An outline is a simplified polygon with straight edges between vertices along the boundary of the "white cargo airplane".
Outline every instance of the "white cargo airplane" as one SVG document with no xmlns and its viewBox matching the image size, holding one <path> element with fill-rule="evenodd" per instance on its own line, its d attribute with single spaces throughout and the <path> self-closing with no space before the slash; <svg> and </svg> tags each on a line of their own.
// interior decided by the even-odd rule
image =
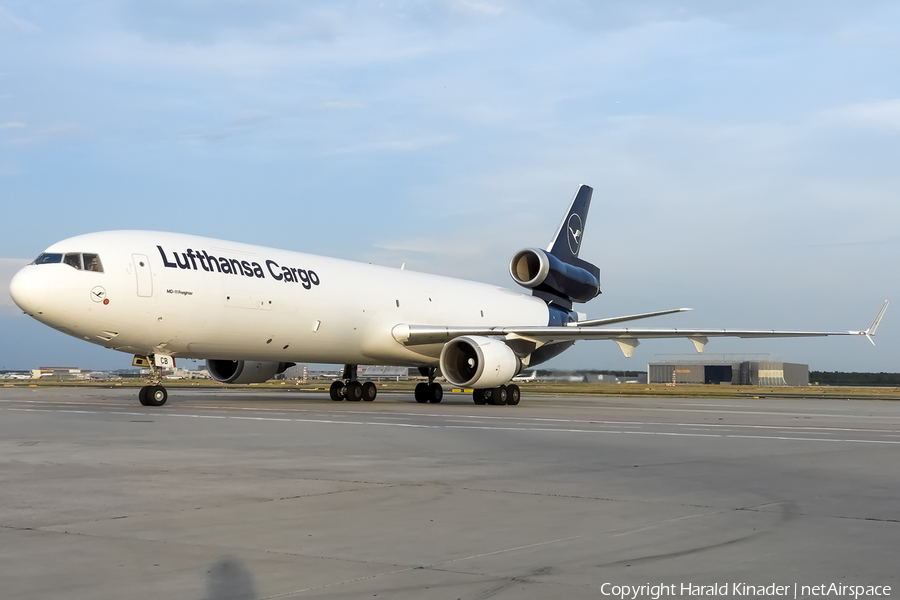
<svg viewBox="0 0 900 600">
<path fill-rule="evenodd" d="M 533 382 L 537 381 L 537 372 L 534 370 L 532 370 L 529 375 L 525 376 L 524 372 L 519 374 L 512 378 L 512 382 L 516 383 L 529 382 Z"/>
<path fill-rule="evenodd" d="M 415 387 L 416 401 L 440 403 L 444 391 L 434 380 L 438 368 L 451 385 L 474 389 L 475 404 L 518 404 L 521 390 L 510 380 L 526 367 L 532 367 L 560 354 L 578 340 L 614 340 L 628 357 L 643 338 L 688 338 L 700 352 L 710 337 L 770 338 L 839 335 L 873 335 L 888 305 L 886 301 L 868 330 L 828 332 L 618 328 L 609 325 L 688 310 L 677 309 L 587 321 L 572 309 L 574 303 L 585 303 L 600 294 L 600 269 L 578 257 L 593 189 L 582 185 L 547 250 L 525 248 L 514 255 L 508 268 L 515 282 L 531 290 L 531 296 L 485 284 L 397 269 L 181 234 L 141 231 L 111 231 L 78 236 L 54 244 L 14 276 L 10 286 L 11 297 L 25 313 L 63 333 L 134 356 L 133 365 L 151 368 L 150 385 L 141 388 L 139 399 L 146 406 L 161 406 L 168 400 L 160 370 L 173 366 L 176 358 L 205 359 L 210 376 L 221 382 L 239 384 L 266 381 L 295 362 L 344 363 L 343 377 L 331 384 L 332 400 L 375 400 L 375 384 L 357 381 L 357 365 L 415 366 L 429 379 Z"/>
</svg>

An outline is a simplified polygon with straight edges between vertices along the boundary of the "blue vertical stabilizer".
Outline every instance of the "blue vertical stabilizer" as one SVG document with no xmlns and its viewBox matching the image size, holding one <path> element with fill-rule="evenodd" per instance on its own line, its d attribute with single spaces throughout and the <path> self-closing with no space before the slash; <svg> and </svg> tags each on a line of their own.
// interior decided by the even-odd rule
<svg viewBox="0 0 900 600">
<path fill-rule="evenodd" d="M 580 250 L 592 195 L 593 189 L 583 183 L 579 188 L 564 218 L 556 235 L 547 250 L 551 254 L 565 262 L 571 263 L 573 259 L 577 259 Z"/>
</svg>

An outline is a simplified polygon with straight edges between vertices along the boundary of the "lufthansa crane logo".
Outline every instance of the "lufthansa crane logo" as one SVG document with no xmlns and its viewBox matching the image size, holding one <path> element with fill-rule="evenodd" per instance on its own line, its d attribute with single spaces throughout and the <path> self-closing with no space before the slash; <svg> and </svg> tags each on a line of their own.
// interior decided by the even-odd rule
<svg viewBox="0 0 900 600">
<path fill-rule="evenodd" d="M 583 232 L 583 226 L 581 218 L 577 213 L 573 213 L 567 221 L 567 237 L 569 248 L 573 255 L 577 255 L 579 250 Z"/>
</svg>

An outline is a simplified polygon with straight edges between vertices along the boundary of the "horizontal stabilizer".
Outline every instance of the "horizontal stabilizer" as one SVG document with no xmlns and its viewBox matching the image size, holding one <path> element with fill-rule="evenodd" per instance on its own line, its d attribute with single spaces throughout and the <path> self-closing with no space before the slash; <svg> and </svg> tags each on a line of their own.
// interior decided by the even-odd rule
<svg viewBox="0 0 900 600">
<path fill-rule="evenodd" d="M 673 309 L 625 316 L 574 322 L 566 324 L 571 327 L 591 327 L 600 326 L 642 319 L 693 310 L 690 308 L 681 308 L 677 309 Z"/>
</svg>

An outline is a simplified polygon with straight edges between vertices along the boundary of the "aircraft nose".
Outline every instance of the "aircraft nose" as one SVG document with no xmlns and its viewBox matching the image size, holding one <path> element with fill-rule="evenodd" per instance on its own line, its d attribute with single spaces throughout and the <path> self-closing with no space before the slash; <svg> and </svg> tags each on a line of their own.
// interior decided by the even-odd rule
<svg viewBox="0 0 900 600">
<path fill-rule="evenodd" d="M 23 311 L 30 314 L 39 312 L 47 298 L 48 286 L 46 274 L 33 265 L 29 265 L 18 272 L 13 278 L 10 284 L 10 293 L 13 300 Z"/>
</svg>

